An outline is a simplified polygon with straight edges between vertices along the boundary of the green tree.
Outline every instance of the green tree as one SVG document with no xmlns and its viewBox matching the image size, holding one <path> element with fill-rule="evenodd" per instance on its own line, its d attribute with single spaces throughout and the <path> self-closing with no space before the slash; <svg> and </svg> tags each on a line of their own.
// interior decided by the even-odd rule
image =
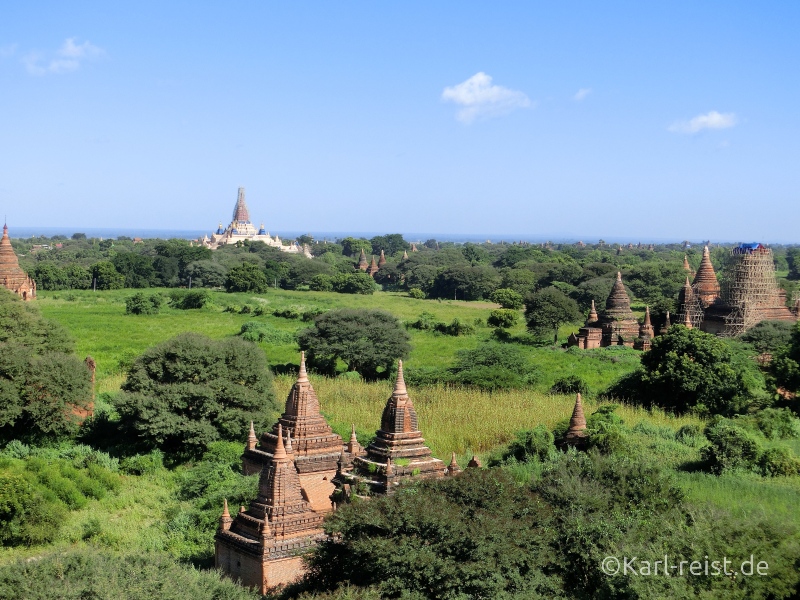
<svg viewBox="0 0 800 600">
<path fill-rule="evenodd" d="M 111 262 L 105 261 L 94 264 L 92 268 L 92 276 L 96 285 L 96 289 L 101 290 L 107 290 L 122 289 L 125 284 L 125 277 L 119 273 Z"/>
<path fill-rule="evenodd" d="M 248 262 L 243 262 L 242 264 L 231 268 L 228 273 L 225 283 L 225 288 L 227 292 L 247 292 L 262 293 L 266 292 L 269 286 L 265 273 L 255 264 Z"/>
<path fill-rule="evenodd" d="M 32 354 L 29 348 L 13 344 L 1 344 L 0 349 L 0 437 L 6 440 L 15 439 L 28 439 L 36 441 L 46 439 L 59 439 L 75 434 L 81 420 L 75 410 L 86 410 L 92 399 L 91 378 L 87 367 L 75 357 L 61 352 L 46 352 L 40 355 Z"/>
<path fill-rule="evenodd" d="M 509 309 L 499 309 L 491 311 L 489 318 L 487 320 L 487 324 L 493 327 L 506 328 L 512 327 L 517 322 L 518 316 L 518 311 Z"/>
<path fill-rule="evenodd" d="M 124 287 L 129 288 L 146 288 L 155 283 L 157 279 L 156 273 L 153 267 L 153 261 L 151 257 L 131 252 L 120 252 L 113 257 L 112 262 L 115 268 L 125 279 Z"/>
<path fill-rule="evenodd" d="M 558 343 L 558 329 L 561 324 L 579 321 L 582 317 L 576 302 L 554 287 L 549 287 L 538 291 L 528 297 L 525 303 L 525 316 L 528 328 L 532 333 L 543 336 L 552 332 L 554 337 L 554 343 Z"/>
<path fill-rule="evenodd" d="M 212 340 L 198 334 L 186 333 L 148 350 L 134 361 L 120 394 L 114 400 L 119 413 L 122 432 L 131 440 L 140 441 L 146 447 L 156 447 L 175 457 L 196 457 L 206 450 L 211 442 L 218 440 L 241 440 L 252 420 L 262 429 L 271 421 L 275 409 L 271 375 L 264 354 L 256 345 L 238 338 Z"/>
<path fill-rule="evenodd" d="M 680 325 L 674 325 L 665 335 L 656 337 L 652 343 L 651 350 L 642 355 L 642 368 L 621 379 L 608 390 L 608 395 L 629 400 L 647 406 L 657 406 L 679 413 L 695 411 L 701 414 L 734 414 L 743 411 L 754 396 L 763 393 L 763 381 L 753 377 L 749 371 L 757 369 L 751 360 L 734 352 L 731 346 L 724 340 L 696 329 L 688 329 Z"/>
<path fill-rule="evenodd" d="M 301 331 L 298 337 L 300 348 L 305 351 L 310 365 L 320 371 L 331 375 L 335 373 L 337 360 L 344 362 L 348 371 L 356 371 L 369 380 L 388 376 L 396 360 L 407 356 L 411 348 L 408 342 L 410 337 L 394 316 L 387 312 L 379 310 L 340 309 L 329 311 L 316 317 L 312 328 Z"/>
<path fill-rule="evenodd" d="M 31 353 L 40 354 L 51 352 L 71 353 L 74 349 L 74 344 L 68 332 L 61 325 L 43 318 L 39 313 L 36 306 L 31 303 L 23 302 L 19 297 L 7 290 L 0 288 L 0 343 L 23 347 Z"/>
<path fill-rule="evenodd" d="M 503 309 L 510 309 L 517 310 L 522 308 L 523 304 L 523 295 L 513 289 L 507 288 L 501 288 L 496 290 L 491 294 L 490 299 L 493 302 L 500 304 Z"/>
<path fill-rule="evenodd" d="M 791 247 L 786 254 L 786 259 L 789 269 L 788 279 L 793 280 L 800 280 L 800 247 Z"/>
<path fill-rule="evenodd" d="M 342 247 L 342 252 L 345 256 L 358 257 L 362 249 L 368 254 L 372 252 L 372 243 L 368 240 L 364 238 L 359 238 L 347 237 L 337 241 Z"/>
<path fill-rule="evenodd" d="M 371 252 L 377 256 L 383 250 L 386 256 L 391 256 L 398 252 L 409 249 L 410 245 L 403 238 L 402 234 L 397 233 L 374 237 L 369 240 L 371 245 Z M 365 251 L 370 252 L 369 248 Z"/>
<path fill-rule="evenodd" d="M 489 297 L 498 287 L 500 278 L 495 269 L 484 265 L 476 266 L 452 266 L 441 271 L 436 275 L 429 293 L 429 297 L 468 300 L 478 300 Z"/>
</svg>

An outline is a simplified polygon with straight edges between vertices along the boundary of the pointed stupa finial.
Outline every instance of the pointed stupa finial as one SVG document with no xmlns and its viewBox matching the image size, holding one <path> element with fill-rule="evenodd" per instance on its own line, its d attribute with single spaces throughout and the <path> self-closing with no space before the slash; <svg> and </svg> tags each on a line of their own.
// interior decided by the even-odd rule
<svg viewBox="0 0 800 600">
<path fill-rule="evenodd" d="M 570 420 L 570 425 L 567 434 L 580 432 L 586 430 L 586 421 L 582 404 L 582 398 L 580 393 L 577 393 L 573 413 Z"/>
<path fill-rule="evenodd" d="M 386 476 L 389 476 L 394 474 L 394 470 L 391 458 L 392 457 L 388 455 L 386 464 L 384 470 Z"/>
<path fill-rule="evenodd" d="M 403 256 L 403 260 L 408 260 L 408 254 L 407 250 L 404 250 Z"/>
<path fill-rule="evenodd" d="M 616 280 L 620 282 L 622 281 L 621 272 L 622 271 L 618 271 L 616 276 Z"/>
<path fill-rule="evenodd" d="M 351 434 L 350 439 L 348 445 L 348 453 L 354 454 L 358 452 L 360 448 L 359 441 L 358 443 L 355 425 L 353 422 L 351 425 Z"/>
<path fill-rule="evenodd" d="M 306 383 L 309 381 L 306 368 L 305 353 L 304 351 L 301 351 L 300 365 L 298 374 L 297 383 Z"/>
<path fill-rule="evenodd" d="M 219 529 L 222 531 L 229 531 L 230 527 L 233 520 L 229 512 L 228 506 L 227 499 L 224 499 L 223 504 L 223 510 L 222 514 L 219 519 Z"/>
<path fill-rule="evenodd" d="M 473 456 L 467 465 L 467 468 L 480 468 L 482 467 L 482 463 L 478 457 L 474 455 Z"/>
<path fill-rule="evenodd" d="M 404 378 L 402 360 L 398 360 L 398 369 L 397 376 L 393 393 L 393 396 L 407 396 L 407 390 Z"/>
<path fill-rule="evenodd" d="M 452 476 L 462 471 L 456 460 L 456 456 L 454 450 L 451 454 L 451 460 L 447 468 L 446 474 Z"/>
<path fill-rule="evenodd" d="M 293 454 L 293 451 L 291 439 L 291 430 L 287 427 L 286 433 L 286 437 L 285 450 L 287 454 Z"/>
<path fill-rule="evenodd" d="M 256 446 L 258 441 L 254 429 L 254 424 L 251 420 L 249 433 L 248 435 L 247 442 L 246 446 L 248 450 L 253 450 Z"/>
<path fill-rule="evenodd" d="M 283 462 L 289 459 L 284 446 L 282 426 L 279 422 L 278 426 L 277 437 L 277 445 L 276 450 L 273 456 L 273 460 Z"/>
<path fill-rule="evenodd" d="M 684 255 L 683 265 L 683 269 L 688 272 L 691 272 L 691 267 L 688 261 L 688 259 L 687 255 Z"/>
<path fill-rule="evenodd" d="M 271 535 L 268 519 L 267 515 L 264 516 L 264 521 L 261 523 L 259 535 L 260 539 L 260 544 L 262 548 L 266 547 L 268 545 Z"/>
<path fill-rule="evenodd" d="M 649 306 L 646 306 L 646 310 L 643 324 L 646 326 L 650 326 L 651 324 L 651 318 L 649 308 Z"/>
<path fill-rule="evenodd" d="M 687 329 L 691 329 L 694 327 L 693 326 L 688 310 L 684 312 L 683 326 L 684 325 Z"/>
<path fill-rule="evenodd" d="M 592 323 L 596 323 L 599 319 L 598 313 L 597 313 L 594 299 L 592 299 L 591 304 L 591 308 L 586 322 L 587 324 Z"/>
<path fill-rule="evenodd" d="M 244 505 L 240 505 L 239 512 L 241 514 L 246 512 L 245 506 Z"/>
</svg>

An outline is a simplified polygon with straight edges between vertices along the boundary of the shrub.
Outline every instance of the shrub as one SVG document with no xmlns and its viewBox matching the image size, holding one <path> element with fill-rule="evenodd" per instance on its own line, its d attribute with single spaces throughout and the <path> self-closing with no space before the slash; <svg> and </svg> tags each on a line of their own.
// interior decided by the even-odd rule
<svg viewBox="0 0 800 600">
<path fill-rule="evenodd" d="M 752 470 L 759 456 L 760 448 L 758 443 L 751 434 L 742 428 L 725 421 L 718 421 L 707 426 L 704 433 L 710 445 L 702 449 L 701 454 L 711 472 L 719 474 L 732 470 Z"/>
<path fill-rule="evenodd" d="M 779 439 L 796 438 L 800 437 L 800 419 L 796 418 L 791 410 L 787 408 L 777 409 L 771 408 L 767 408 L 756 413 L 755 418 L 756 423 L 759 429 L 767 439 Z"/>
<path fill-rule="evenodd" d="M 509 288 L 501 288 L 494 291 L 490 296 L 491 301 L 501 305 L 502 309 L 508 309 L 519 310 L 523 305 L 523 296 L 518 292 Z"/>
<path fill-rule="evenodd" d="M 589 390 L 588 384 L 579 376 L 572 375 L 564 377 L 558 378 L 554 383 L 550 390 L 550 393 L 555 394 L 561 394 L 570 395 L 580 393 L 586 395 Z"/>
<path fill-rule="evenodd" d="M 317 274 L 312 277 L 309 283 L 309 290 L 314 291 L 328 292 L 333 291 L 333 284 L 331 276 L 323 274 Z"/>
<path fill-rule="evenodd" d="M 510 309 L 501 308 L 501 309 L 492 310 L 486 324 L 490 326 L 504 328 L 509 328 L 516 324 L 518 317 L 518 311 Z"/>
<path fill-rule="evenodd" d="M 273 311 L 272 315 L 279 318 L 292 319 L 298 319 L 302 317 L 301 313 L 298 309 L 294 308 L 287 308 L 282 310 L 277 309 Z"/>
<path fill-rule="evenodd" d="M 296 338 L 294 334 L 290 332 L 276 329 L 270 326 L 269 324 L 256 321 L 248 321 L 242 325 L 239 335 L 244 339 L 251 342 L 261 342 L 273 344 L 289 344 L 294 342 Z"/>
<path fill-rule="evenodd" d="M 424 299 L 426 296 L 425 292 L 419 288 L 413 287 L 408 290 L 408 296 L 414 299 Z"/>
<path fill-rule="evenodd" d="M 158 314 L 163 301 L 159 295 L 149 295 L 139 292 L 127 298 L 125 302 L 126 306 L 126 314 L 145 315 Z"/>
<path fill-rule="evenodd" d="M 120 464 L 120 468 L 124 473 L 138 475 L 153 474 L 164 467 L 163 459 L 164 455 L 160 450 L 155 449 L 146 454 L 139 454 L 124 458 Z"/>
<path fill-rule="evenodd" d="M 302 313 L 302 321 L 306 322 L 310 322 L 314 320 L 318 316 L 327 312 L 323 309 L 319 308 L 312 308 Z"/>
<path fill-rule="evenodd" d="M 696 447 L 700 445 L 704 439 L 701 428 L 697 425 L 689 424 L 681 427 L 675 434 L 675 439 L 679 442 L 691 447 Z"/>
<path fill-rule="evenodd" d="M 783 447 L 773 447 L 766 450 L 762 453 L 758 460 L 758 466 L 762 474 L 768 476 L 790 476 L 800 474 L 800 462 L 789 448 Z"/>
<path fill-rule="evenodd" d="M 439 322 L 434 314 L 424 311 L 419 316 L 417 320 L 406 324 L 406 327 L 423 331 L 434 331 L 439 327 L 444 325 L 443 323 Z"/>
<path fill-rule="evenodd" d="M 535 428 L 517 433 L 516 437 L 509 445 L 502 455 L 502 459 L 505 460 L 512 458 L 520 462 L 525 462 L 532 459 L 543 461 L 549 457 L 555 450 L 554 441 L 554 435 L 543 425 L 539 425 Z"/>
<path fill-rule="evenodd" d="M 211 304 L 212 300 L 209 291 L 204 289 L 194 290 L 187 291 L 177 290 L 170 292 L 170 303 L 173 308 L 184 310 L 199 309 Z"/>
<path fill-rule="evenodd" d="M 472 334 L 475 330 L 474 326 L 462 321 L 456 317 L 450 324 L 437 323 L 436 328 L 437 332 L 456 337 L 459 336 Z"/>
</svg>

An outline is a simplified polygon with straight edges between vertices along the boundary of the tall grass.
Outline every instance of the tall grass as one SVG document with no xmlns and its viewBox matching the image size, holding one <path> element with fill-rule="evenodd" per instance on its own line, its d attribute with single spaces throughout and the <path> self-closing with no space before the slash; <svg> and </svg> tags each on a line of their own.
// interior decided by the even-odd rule
<svg viewBox="0 0 800 600">
<path fill-rule="evenodd" d="M 436 385 L 409 389 L 409 393 L 419 416 L 420 428 L 435 455 L 445 457 L 454 450 L 458 455 L 480 454 L 507 443 L 518 431 L 532 428 L 539 424 L 550 427 L 571 416 L 575 400 L 572 396 L 551 395 L 529 390 L 512 390 L 491 393 L 474 389 Z M 358 432 L 371 433 L 379 428 L 382 410 L 393 389 L 390 382 L 371 383 L 340 378 L 333 379 L 311 375 L 312 383 L 318 395 L 323 412 L 340 435 L 349 436 L 350 424 L 355 423 Z M 653 411 L 622 405 L 618 412 L 627 425 L 633 426 L 644 420 L 659 426 L 666 426 L 676 429 L 688 423 L 701 424 L 700 420 L 691 416 L 675 417 L 660 411 Z M 278 398 L 285 398 L 295 378 L 288 376 L 276 377 L 275 387 Z M 596 410 L 600 404 L 588 398 L 584 404 L 587 415 Z"/>
</svg>

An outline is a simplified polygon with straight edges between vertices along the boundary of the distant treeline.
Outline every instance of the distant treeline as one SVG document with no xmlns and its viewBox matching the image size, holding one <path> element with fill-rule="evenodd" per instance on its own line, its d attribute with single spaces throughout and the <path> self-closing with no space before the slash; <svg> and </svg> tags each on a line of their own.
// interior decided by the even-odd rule
<svg viewBox="0 0 800 600">
<path fill-rule="evenodd" d="M 397 233 L 369 239 L 346 237 L 333 242 L 313 242 L 310 238 L 301 240 L 309 244 L 314 258 L 281 252 L 260 242 L 242 242 L 213 251 L 179 239 L 166 240 L 148 239 L 137 242 L 126 238 L 100 240 L 77 235 L 72 238 L 37 238 L 13 241 L 22 265 L 36 281 L 40 290 L 147 288 L 152 287 L 199 287 L 257 291 L 266 286 L 287 289 L 371 293 L 375 287 L 353 277 L 362 248 L 369 259 L 384 252 L 386 262 L 375 275 L 374 282 L 387 290 L 408 291 L 418 297 L 466 300 L 488 299 L 497 289 L 512 289 L 523 296 L 552 285 L 577 301 L 585 311 L 593 299 L 600 304 L 608 295 L 616 272 L 621 269 L 626 286 L 636 299 L 649 306 L 656 315 L 676 308 L 676 297 L 687 274 L 682 265 L 686 254 L 693 269 L 699 265 L 702 247 L 679 244 L 633 247 L 597 243 L 583 246 L 568 244 L 458 244 L 433 240 L 413 246 Z M 791 297 L 800 276 L 800 247 L 773 247 L 777 272 L 789 275 L 780 282 Z M 242 288 L 241 272 L 231 281 L 231 270 L 245 264 L 249 276 L 258 273 L 259 284 Z M 716 269 L 721 270 L 729 254 L 727 247 L 714 247 L 711 256 Z"/>
</svg>

